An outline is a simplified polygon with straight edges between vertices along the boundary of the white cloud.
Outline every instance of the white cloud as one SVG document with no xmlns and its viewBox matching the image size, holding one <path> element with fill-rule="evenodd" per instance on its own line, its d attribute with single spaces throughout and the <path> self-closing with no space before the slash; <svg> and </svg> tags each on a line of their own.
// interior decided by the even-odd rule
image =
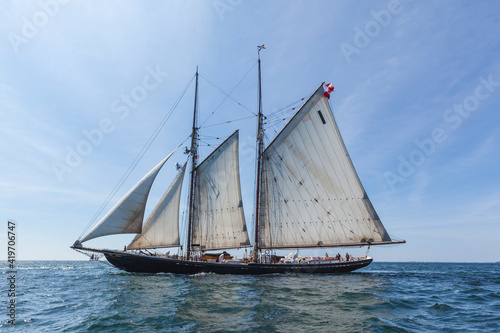
<svg viewBox="0 0 500 333">
<path fill-rule="evenodd" d="M 500 127 L 498 129 L 485 138 L 485 139 L 475 146 L 464 152 L 461 156 L 457 156 L 457 158 L 451 161 L 446 169 L 455 174 L 459 174 L 465 170 L 472 168 L 476 169 L 474 167 L 481 163 L 487 163 L 490 158 L 496 154 L 497 154 L 500 149 Z"/>
</svg>

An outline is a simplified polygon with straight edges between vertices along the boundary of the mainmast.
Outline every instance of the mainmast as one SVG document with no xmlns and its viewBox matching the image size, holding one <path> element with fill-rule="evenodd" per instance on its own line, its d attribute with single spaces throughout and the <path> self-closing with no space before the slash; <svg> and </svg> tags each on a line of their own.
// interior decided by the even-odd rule
<svg viewBox="0 0 500 333">
<path fill-rule="evenodd" d="M 195 90 L 194 111 L 193 122 L 191 147 L 190 152 L 192 160 L 191 167 L 191 180 L 190 184 L 189 205 L 189 216 L 188 220 L 187 241 L 187 248 L 186 252 L 187 260 L 189 260 L 191 255 L 192 224 L 193 220 L 194 206 L 194 188 L 196 164 L 197 157 L 198 139 L 197 116 L 197 106 L 198 84 L 198 66 L 195 76 L 196 76 Z"/>
<path fill-rule="evenodd" d="M 255 212 L 255 222 L 254 226 L 255 230 L 254 247 L 254 262 L 257 262 L 258 258 L 259 244 L 259 220 L 260 192 L 261 174 L 263 146 L 264 133 L 263 122 L 262 103 L 261 80 L 261 68 L 260 51 L 265 48 L 264 44 L 258 47 L 258 87 L 259 91 L 258 102 L 258 116 L 257 139 L 257 163 L 256 170 L 257 168 L 256 179 L 256 189 Z"/>
</svg>

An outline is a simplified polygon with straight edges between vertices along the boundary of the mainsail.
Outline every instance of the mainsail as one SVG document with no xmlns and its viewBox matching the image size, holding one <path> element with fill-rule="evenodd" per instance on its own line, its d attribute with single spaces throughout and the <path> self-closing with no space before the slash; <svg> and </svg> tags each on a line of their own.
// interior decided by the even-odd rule
<svg viewBox="0 0 500 333">
<path fill-rule="evenodd" d="M 243 247 L 250 246 L 244 215 L 240 185 L 238 150 L 238 131 L 236 131 L 199 165 L 196 170 L 193 225 L 192 245 L 204 250 Z"/>
<path fill-rule="evenodd" d="M 186 167 L 185 164 L 163 196 L 143 226 L 142 233 L 137 235 L 127 248 L 131 250 L 136 249 L 143 249 L 163 247 L 180 246 L 179 229 L 179 210 L 181 190 Z"/>
<path fill-rule="evenodd" d="M 321 86 L 299 110 L 263 153 L 259 208 L 259 248 L 286 248 L 361 245 L 392 242 L 373 207 L 358 177 L 339 132 L 327 99 Z"/>
<path fill-rule="evenodd" d="M 170 154 L 157 165 L 132 188 L 107 214 L 99 223 L 95 225 L 93 229 L 88 232 L 80 241 L 82 243 L 91 239 L 107 235 L 131 233 L 139 233 L 141 232 L 147 198 L 153 182 L 161 168 L 175 151 Z"/>
</svg>

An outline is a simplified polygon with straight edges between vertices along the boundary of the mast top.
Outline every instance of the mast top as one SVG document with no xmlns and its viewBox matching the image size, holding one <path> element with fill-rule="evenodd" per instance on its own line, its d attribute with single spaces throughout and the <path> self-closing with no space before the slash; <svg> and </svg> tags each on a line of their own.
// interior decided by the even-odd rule
<svg viewBox="0 0 500 333">
<path fill-rule="evenodd" d="M 258 59 L 260 62 L 260 51 L 264 49 L 265 49 L 265 45 L 264 44 L 257 46 L 258 48 Z"/>
</svg>

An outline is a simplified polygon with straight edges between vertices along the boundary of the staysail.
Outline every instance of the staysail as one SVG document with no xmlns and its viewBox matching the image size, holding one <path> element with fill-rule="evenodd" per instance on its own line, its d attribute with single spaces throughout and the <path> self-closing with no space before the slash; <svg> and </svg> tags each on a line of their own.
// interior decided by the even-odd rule
<svg viewBox="0 0 500 333">
<path fill-rule="evenodd" d="M 359 245 L 392 242 L 373 207 L 360 181 L 345 147 L 322 86 L 307 101 L 266 149 L 262 156 L 262 180 L 260 188 L 259 212 L 259 248 L 286 248 Z"/>
<path fill-rule="evenodd" d="M 185 164 L 163 196 L 145 223 L 142 228 L 142 232 L 136 236 L 127 248 L 131 250 L 138 249 L 147 249 L 163 247 L 180 246 L 179 229 L 179 210 L 181 190 L 186 167 Z"/>
<path fill-rule="evenodd" d="M 99 223 L 95 225 L 93 229 L 88 232 L 80 241 L 82 243 L 91 239 L 107 235 L 133 233 L 139 233 L 141 232 L 147 198 L 153 182 L 161 168 L 176 150 L 170 154 L 157 165 L 132 188 L 107 214 Z"/>
<path fill-rule="evenodd" d="M 245 247 L 250 245 L 244 215 L 240 185 L 238 149 L 239 134 L 237 130 L 201 163 L 196 170 L 193 226 L 192 247 L 198 247 L 202 250 Z"/>
</svg>

